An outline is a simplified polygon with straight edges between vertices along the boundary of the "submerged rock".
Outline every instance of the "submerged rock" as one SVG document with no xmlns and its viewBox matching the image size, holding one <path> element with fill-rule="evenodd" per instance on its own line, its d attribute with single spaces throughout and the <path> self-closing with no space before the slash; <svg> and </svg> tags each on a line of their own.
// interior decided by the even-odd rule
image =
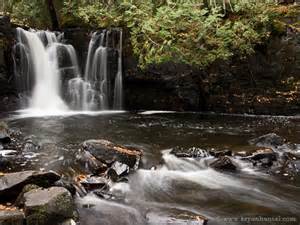
<svg viewBox="0 0 300 225">
<path fill-rule="evenodd" d="M 287 159 L 282 165 L 281 167 L 277 168 L 272 171 L 273 174 L 282 178 L 294 181 L 294 180 L 298 180 L 299 182 L 300 176 L 300 160 L 298 159 L 295 160 Z"/>
<path fill-rule="evenodd" d="M 101 139 L 97 140 L 89 140 L 84 142 L 83 145 L 84 150 L 85 150 L 91 153 L 95 158 L 104 163 L 110 165 L 117 161 L 127 165 L 131 168 L 137 167 L 139 163 L 142 153 L 140 150 L 133 148 L 129 148 L 119 145 L 117 145 L 109 141 Z"/>
<path fill-rule="evenodd" d="M 85 189 L 86 190 L 92 190 L 102 188 L 108 186 L 108 180 L 106 178 L 97 176 L 87 175 L 78 175 L 75 180 L 81 184 Z"/>
<path fill-rule="evenodd" d="M 8 127 L 6 123 L 0 121 L 0 143 L 2 144 L 6 144 L 11 142 L 11 139 L 9 133 Z"/>
<path fill-rule="evenodd" d="M 287 160 L 300 160 L 300 152 L 286 152 L 283 154 L 283 158 Z"/>
<path fill-rule="evenodd" d="M 24 219 L 25 217 L 23 212 L 17 209 L 1 209 L 0 207 L 0 224 L 3 225 L 23 225 L 24 223 Z"/>
<path fill-rule="evenodd" d="M 12 166 L 13 168 L 13 164 L 14 162 L 10 159 L 12 158 L 8 158 L 0 156 L 0 170 L 3 171 L 11 170 Z"/>
<path fill-rule="evenodd" d="M 5 174 L 2 176 L 0 176 L 0 202 L 8 200 L 15 200 L 26 184 L 34 184 L 38 185 L 42 187 L 48 187 L 52 185 L 56 181 L 60 179 L 59 175 L 53 172 L 25 171 L 23 172 L 9 173 Z"/>
<path fill-rule="evenodd" d="M 190 212 L 182 210 L 177 209 L 173 209 L 173 211 L 169 212 L 165 212 L 163 209 L 162 212 L 151 211 L 146 214 L 146 219 L 147 217 L 148 224 L 154 225 L 155 224 L 176 224 L 181 225 L 185 224 L 206 225 L 208 224 L 208 220 L 209 219 L 204 216 Z"/>
<path fill-rule="evenodd" d="M 278 135 L 274 133 L 271 133 L 264 135 L 257 138 L 251 139 L 249 142 L 250 144 L 255 145 L 262 147 L 277 147 L 283 145 L 286 141 L 285 139 Z"/>
<path fill-rule="evenodd" d="M 75 206 L 71 195 L 69 191 L 62 187 L 52 187 L 48 189 L 38 189 L 32 190 L 24 194 L 25 203 L 24 207 L 24 211 L 26 216 L 26 225 L 51 225 L 58 224 L 68 218 L 72 218 L 75 210 Z"/>
<path fill-rule="evenodd" d="M 234 171 L 238 170 L 237 169 L 237 166 L 235 165 L 229 157 L 225 156 L 219 158 L 218 159 L 210 164 L 211 167 L 217 170 Z"/>
<path fill-rule="evenodd" d="M 23 151 L 26 152 L 34 152 L 38 150 L 39 146 L 37 146 L 33 143 L 31 142 L 27 142 L 25 143 L 24 143 L 23 147 Z"/>
<path fill-rule="evenodd" d="M 178 157 L 182 157 L 197 158 L 201 158 L 208 157 L 209 155 L 209 154 L 206 150 L 199 148 L 195 147 L 189 148 L 178 147 L 178 146 L 171 150 L 170 154 L 173 154 Z"/>
</svg>

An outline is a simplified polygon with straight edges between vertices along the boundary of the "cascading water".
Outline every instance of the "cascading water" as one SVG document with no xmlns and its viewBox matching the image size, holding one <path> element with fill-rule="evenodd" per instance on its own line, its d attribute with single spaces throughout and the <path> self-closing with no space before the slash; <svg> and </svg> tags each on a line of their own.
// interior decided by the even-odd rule
<svg viewBox="0 0 300 225">
<path fill-rule="evenodd" d="M 20 98 L 22 97 L 23 106 L 32 109 L 46 112 L 74 110 L 82 110 L 86 111 L 97 110 L 106 110 L 113 109 L 120 110 L 122 107 L 122 31 L 117 30 L 105 30 L 93 33 L 89 45 L 84 74 L 81 73 L 75 50 L 72 45 L 63 44 L 63 34 L 58 34 L 47 31 L 26 31 L 21 28 L 17 28 L 17 43 L 15 46 L 15 75 L 18 86 Z M 116 63 L 117 71 L 112 70 L 110 65 L 114 58 L 118 58 Z M 118 38 L 118 44 L 115 44 L 116 35 Z"/>
<path fill-rule="evenodd" d="M 119 31 L 119 37 L 118 50 L 114 50 L 116 49 L 110 36 L 114 33 L 108 30 L 104 30 L 101 32 L 95 32 L 93 33 L 89 44 L 84 76 L 83 77 L 79 76 L 70 80 L 68 85 L 69 89 L 69 96 L 70 96 L 73 108 L 77 109 L 80 108 L 84 110 L 95 110 L 99 109 L 101 110 L 114 109 L 118 110 L 122 109 L 122 35 L 122 31 Z M 108 62 L 111 54 L 117 51 L 118 58 L 116 74 L 111 75 L 111 72 L 108 67 Z"/>
<path fill-rule="evenodd" d="M 114 97 L 114 108 L 117 109 L 122 109 L 122 104 L 123 96 L 122 89 L 123 91 L 122 82 L 123 84 L 122 77 L 122 42 L 123 34 L 121 30 L 120 33 L 120 39 L 119 43 L 120 43 L 119 49 L 118 66 L 118 70 L 117 75 L 115 80 Z"/>
<path fill-rule="evenodd" d="M 58 68 L 57 53 L 57 40 L 55 34 L 47 31 L 43 32 L 27 31 L 17 27 L 17 33 L 18 45 L 22 52 L 21 57 L 20 64 L 14 63 L 20 67 L 22 72 L 26 74 L 18 74 L 19 76 L 26 76 L 25 80 L 34 81 L 34 86 L 30 97 L 29 104 L 30 107 L 38 110 L 66 110 L 67 107 L 60 95 L 60 80 Z M 22 68 L 28 68 L 25 72 Z M 25 87 L 25 88 L 28 93 L 28 87 Z M 43 44 L 43 38 L 45 42 Z M 26 57 L 26 59 L 22 58 L 22 57 Z"/>
</svg>

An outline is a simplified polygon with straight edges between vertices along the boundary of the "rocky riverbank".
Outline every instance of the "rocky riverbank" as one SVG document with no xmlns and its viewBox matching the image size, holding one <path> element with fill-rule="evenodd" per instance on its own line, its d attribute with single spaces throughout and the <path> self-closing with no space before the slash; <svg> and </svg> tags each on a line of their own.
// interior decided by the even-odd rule
<svg viewBox="0 0 300 225">
<path fill-rule="evenodd" d="M 10 130 L 4 122 L 1 121 L 0 133 L 0 223 L 4 225 L 18 224 L 19 225 L 52 225 L 56 224 L 69 225 L 75 224 L 78 219 L 78 214 L 76 210 L 75 202 L 76 197 L 82 197 L 91 192 L 100 198 L 105 199 L 114 199 L 115 197 L 110 192 L 111 185 L 120 182 L 127 182 L 127 175 L 139 167 L 142 152 L 135 148 L 118 145 L 106 140 L 88 140 L 78 146 L 72 146 L 72 150 L 73 155 L 67 160 L 59 159 L 55 162 L 64 161 L 63 165 L 57 166 L 57 172 L 47 170 L 45 164 L 35 164 L 37 161 L 34 155 L 37 155 L 41 147 L 34 141 L 34 137 L 23 137 L 22 133 Z M 72 167 L 68 167 L 68 161 L 71 160 Z M 68 170 L 73 170 L 73 175 L 68 174 Z M 78 167 L 76 172 L 73 168 L 75 164 Z M 31 167 L 36 170 L 27 170 Z"/>
</svg>

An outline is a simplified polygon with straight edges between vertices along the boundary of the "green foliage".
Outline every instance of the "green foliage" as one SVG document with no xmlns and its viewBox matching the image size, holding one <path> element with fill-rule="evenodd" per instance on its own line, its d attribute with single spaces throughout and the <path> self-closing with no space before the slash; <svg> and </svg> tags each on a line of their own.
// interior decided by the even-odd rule
<svg viewBox="0 0 300 225">
<path fill-rule="evenodd" d="M 255 45 L 261 42 L 269 36 L 269 30 L 273 15 L 265 3 L 242 1 L 230 4 L 231 11 L 224 13 L 224 8 L 217 6 L 212 8 L 186 1 L 179 3 L 168 1 L 168 4 L 163 4 L 159 7 L 153 7 L 153 4 L 141 5 L 134 3 L 126 3 L 122 5 L 124 20 L 130 29 L 131 41 L 135 53 L 139 58 L 139 62 L 142 67 L 152 63 L 161 63 L 165 61 L 172 61 L 189 64 L 197 66 L 205 66 L 219 59 L 226 59 L 235 54 L 244 55 L 251 54 Z"/>
<path fill-rule="evenodd" d="M 15 22 L 21 25 L 28 25 L 39 28 L 47 28 L 51 26 L 49 16 L 46 5 L 44 0 L 4 0 L 4 2 L 0 7 L 0 13 L 1 11 L 6 14 L 10 14 Z"/>
<path fill-rule="evenodd" d="M 226 59 L 236 54 L 243 56 L 252 53 L 255 45 L 262 42 L 269 36 L 273 21 L 276 14 L 272 9 L 274 5 L 274 0 L 202 0 L 88 0 L 62 0 L 61 7 L 56 9 L 62 26 L 87 26 L 96 29 L 101 27 L 122 26 L 130 32 L 130 40 L 134 53 L 138 57 L 141 68 L 153 63 L 159 63 L 170 61 L 198 66 L 205 66 L 219 59 Z M 45 22 L 45 18 L 40 18 L 45 7 L 42 0 L 15 0 L 13 5 L 10 9 L 13 16 L 22 20 L 29 24 L 37 24 Z"/>
</svg>

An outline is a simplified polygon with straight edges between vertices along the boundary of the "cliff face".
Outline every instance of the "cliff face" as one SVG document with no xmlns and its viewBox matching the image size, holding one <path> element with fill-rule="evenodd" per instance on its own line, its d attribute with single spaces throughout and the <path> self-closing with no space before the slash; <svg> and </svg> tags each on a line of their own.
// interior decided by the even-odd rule
<svg viewBox="0 0 300 225">
<path fill-rule="evenodd" d="M 12 105 L 15 105 L 16 98 L 17 92 L 16 94 L 15 86 L 13 80 L 13 66 L 12 49 L 14 38 L 13 29 L 9 17 L 5 16 L 0 16 L 0 97 L 0 112 L 16 108 Z"/>
<path fill-rule="evenodd" d="M 129 40 L 129 34 L 124 30 L 124 46 L 123 55 L 125 110 L 150 110 L 209 111 L 235 113 L 278 114 L 298 114 L 300 110 L 300 39 L 298 21 L 300 21 L 299 14 L 290 18 L 280 27 L 279 32 L 272 35 L 268 42 L 257 47 L 254 54 L 244 59 L 236 58 L 226 61 L 217 62 L 205 69 L 199 69 L 188 66 L 171 63 L 150 66 L 144 71 L 138 69 L 136 59 L 133 55 Z M 1 98 L 0 107 L 1 111 L 12 110 L 16 108 L 17 98 L 17 92 L 14 85 L 12 52 L 14 41 L 14 31 L 8 17 L 0 17 L 0 94 Z M 66 41 L 74 46 L 77 51 L 81 66 L 84 65 L 90 35 L 90 31 L 84 28 L 64 29 Z M 114 67 L 115 62 L 109 62 L 110 66 Z M 111 71 L 116 71 L 116 68 L 111 68 Z"/>
<path fill-rule="evenodd" d="M 126 63 L 130 58 L 125 59 L 125 91 L 126 101 L 125 106 L 129 109 L 145 109 L 149 110 L 153 109 L 176 110 L 199 110 L 220 112 L 237 113 L 274 114 L 296 114 L 300 112 L 300 34 L 288 28 L 287 34 L 283 36 L 273 38 L 266 44 L 257 48 L 255 54 L 243 59 L 234 59 L 224 62 L 218 62 L 203 70 L 199 70 L 183 65 L 175 65 L 171 63 L 158 66 L 149 67 L 146 71 L 138 71 L 132 62 Z"/>
</svg>

